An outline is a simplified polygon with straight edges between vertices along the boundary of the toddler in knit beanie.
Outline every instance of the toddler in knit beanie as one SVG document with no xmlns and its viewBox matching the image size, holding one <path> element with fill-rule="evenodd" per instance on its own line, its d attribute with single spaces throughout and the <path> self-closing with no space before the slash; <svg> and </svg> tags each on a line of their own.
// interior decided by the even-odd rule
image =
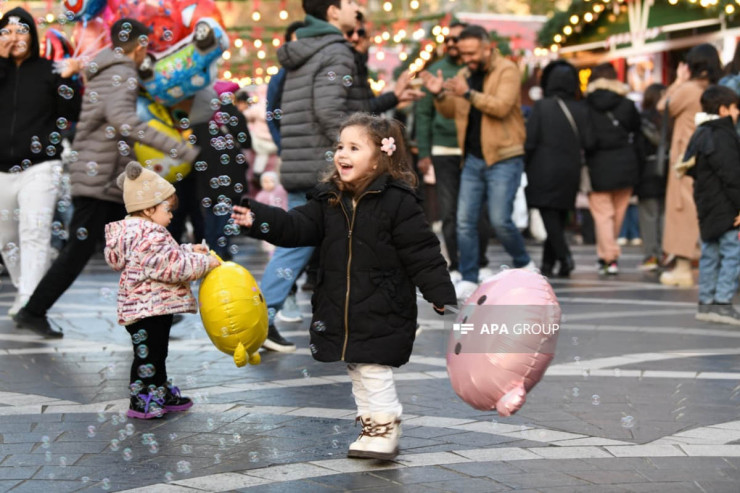
<svg viewBox="0 0 740 493">
<path fill-rule="evenodd" d="M 132 161 L 126 167 L 125 172 L 120 174 L 117 180 L 117 184 L 123 191 L 124 204 L 128 213 L 140 211 L 156 206 L 176 193 L 174 186 L 156 173 L 141 166 L 138 162 Z"/>
</svg>

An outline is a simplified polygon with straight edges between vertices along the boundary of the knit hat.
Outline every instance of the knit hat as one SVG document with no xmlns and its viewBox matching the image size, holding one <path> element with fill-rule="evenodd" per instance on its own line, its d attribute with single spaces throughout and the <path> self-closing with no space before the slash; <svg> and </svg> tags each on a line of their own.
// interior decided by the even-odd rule
<svg viewBox="0 0 740 493">
<path fill-rule="evenodd" d="M 156 173 L 150 170 L 143 168 L 138 162 L 132 161 L 126 167 L 125 172 L 120 174 L 117 180 L 117 184 L 123 191 L 123 196 L 126 209 L 128 213 L 139 211 L 156 206 L 166 200 L 176 192 L 174 186 Z"/>
</svg>

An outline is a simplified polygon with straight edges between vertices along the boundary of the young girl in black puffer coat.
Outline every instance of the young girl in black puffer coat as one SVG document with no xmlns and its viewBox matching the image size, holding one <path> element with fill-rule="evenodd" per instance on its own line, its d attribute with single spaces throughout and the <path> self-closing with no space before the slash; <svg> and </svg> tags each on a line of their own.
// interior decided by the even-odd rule
<svg viewBox="0 0 740 493">
<path fill-rule="evenodd" d="M 456 297 L 437 238 L 429 227 L 413 188 L 416 178 L 409 166 L 401 128 L 398 123 L 365 114 L 355 114 L 342 125 L 334 159 L 334 169 L 330 176 L 310 193 L 308 204 L 287 211 L 252 201 L 248 207 L 234 207 L 233 217 L 238 225 L 249 227 L 248 235 L 283 247 L 318 246 L 320 253 L 318 283 L 312 299 L 313 317 L 310 329 L 311 351 L 315 359 L 325 362 L 346 361 L 363 430 L 358 439 L 350 445 L 348 457 L 390 459 L 397 455 L 402 407 L 395 390 L 392 369 L 408 362 L 415 337 L 417 310 L 415 286 L 440 314 L 446 304 L 456 305 Z"/>
</svg>

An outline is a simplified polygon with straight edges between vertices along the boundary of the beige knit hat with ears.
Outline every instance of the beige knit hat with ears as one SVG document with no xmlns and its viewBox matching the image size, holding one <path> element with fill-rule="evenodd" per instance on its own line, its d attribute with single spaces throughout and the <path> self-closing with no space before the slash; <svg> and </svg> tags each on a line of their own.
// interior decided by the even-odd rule
<svg viewBox="0 0 740 493">
<path fill-rule="evenodd" d="M 156 206 L 164 201 L 177 192 L 174 186 L 156 173 L 150 170 L 143 168 L 138 162 L 132 161 L 126 167 L 125 172 L 120 174 L 117 179 L 117 184 L 123 191 L 124 204 L 128 213 L 139 211 Z"/>
</svg>

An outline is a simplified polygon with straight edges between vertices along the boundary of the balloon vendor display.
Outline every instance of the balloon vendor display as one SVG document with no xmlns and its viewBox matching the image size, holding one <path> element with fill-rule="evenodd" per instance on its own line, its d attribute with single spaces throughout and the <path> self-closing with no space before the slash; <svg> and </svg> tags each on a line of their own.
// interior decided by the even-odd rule
<svg viewBox="0 0 740 493">
<path fill-rule="evenodd" d="M 213 83 L 217 78 L 218 73 L 216 62 L 229 47 L 228 35 L 218 22 L 209 18 L 203 18 L 198 21 L 192 34 L 182 40 L 164 52 L 155 54 L 150 53 L 139 69 L 139 76 L 148 93 L 158 102 L 166 106 L 173 106 Z"/>
<path fill-rule="evenodd" d="M 247 269 L 233 262 L 225 262 L 211 271 L 202 281 L 199 292 L 200 314 L 207 333 L 213 344 L 224 353 L 232 355 L 237 368 L 249 363 L 255 365 L 260 363 L 259 349 L 267 337 L 268 319 L 267 305 L 256 281 Z"/>
<path fill-rule="evenodd" d="M 171 183 L 179 181 L 190 173 L 193 164 L 172 157 L 158 150 L 137 141 L 134 145 L 134 153 L 137 159 L 142 165 L 155 172 Z M 175 127 L 169 112 L 166 108 L 147 97 L 142 95 L 137 99 L 137 115 L 141 121 L 146 122 L 150 126 L 176 140 L 183 141 L 183 136 Z"/>
<path fill-rule="evenodd" d="M 47 28 L 43 36 L 40 45 L 40 57 L 53 61 L 60 61 L 73 55 L 74 49 L 64 33 L 56 29 Z"/>
<path fill-rule="evenodd" d="M 476 409 L 484 411 L 496 410 L 500 416 L 509 416 L 517 412 L 525 403 L 527 393 L 539 382 L 553 358 L 560 326 L 561 310 L 551 286 L 542 275 L 523 269 L 511 269 L 503 271 L 478 287 L 464 304 L 449 335 L 447 353 L 447 369 L 453 389 L 461 399 Z"/>
</svg>

